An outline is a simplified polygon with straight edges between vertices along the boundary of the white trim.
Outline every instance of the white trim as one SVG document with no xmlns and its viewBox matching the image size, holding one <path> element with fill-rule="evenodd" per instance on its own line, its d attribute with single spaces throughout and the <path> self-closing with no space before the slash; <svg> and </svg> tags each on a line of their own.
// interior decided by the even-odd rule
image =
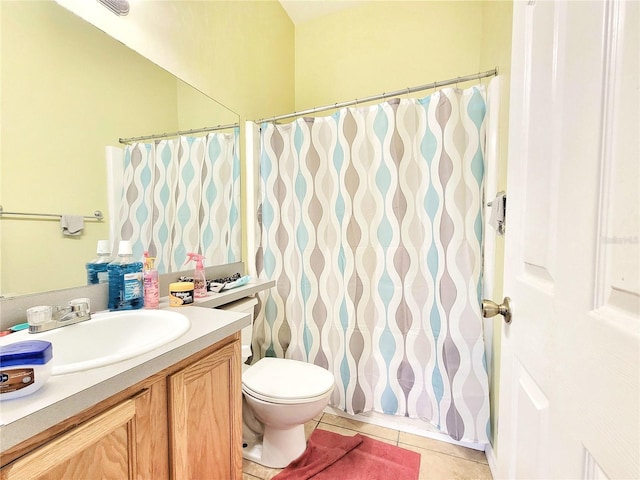
<svg viewBox="0 0 640 480">
<path fill-rule="evenodd" d="M 497 166 L 499 155 L 499 122 L 500 100 L 501 76 L 492 79 L 487 89 L 487 96 L 486 100 L 487 110 L 484 185 L 484 202 L 483 209 L 484 217 L 483 221 L 484 225 L 483 292 L 485 298 L 492 298 L 496 274 L 495 269 L 495 250 L 496 230 L 488 224 L 492 209 L 488 205 L 498 192 L 498 170 Z"/>
<path fill-rule="evenodd" d="M 117 238 L 116 231 L 118 227 L 117 223 L 118 219 L 118 205 L 121 199 L 116 196 L 121 193 L 123 188 L 123 165 L 124 151 L 121 147 L 105 146 L 105 155 L 107 178 L 107 194 L 108 208 L 107 215 L 109 223 L 109 241 L 113 252 L 115 239 Z"/>
<path fill-rule="evenodd" d="M 260 148 L 260 129 L 259 125 L 251 121 L 245 121 L 245 162 L 246 210 L 246 220 L 247 258 L 244 259 L 250 275 L 257 277 L 255 258 L 258 238 L 257 225 L 259 160 L 260 156 L 259 152 Z"/>
<path fill-rule="evenodd" d="M 609 478 L 606 474 L 598 464 L 595 459 L 591 454 L 585 447 L 584 449 L 585 457 L 583 475 L 584 480 L 609 480 Z"/>
<path fill-rule="evenodd" d="M 600 177 L 596 244 L 595 273 L 593 308 L 595 310 L 601 309 L 607 303 L 608 281 L 610 276 L 608 271 L 609 247 L 603 240 L 607 235 L 610 229 L 611 187 L 614 158 L 613 151 L 615 130 L 614 121 L 616 82 L 619 59 L 618 40 L 621 14 L 619 9 L 623 8 L 618 1 L 612 1 L 607 3 L 605 8 L 606 12 L 603 51 L 603 69 L 602 108 L 601 143 L 599 156 L 600 166 Z"/>
<path fill-rule="evenodd" d="M 495 479 L 499 478 L 498 475 L 498 471 L 497 458 L 494 450 L 491 444 L 487 444 L 485 447 L 485 455 L 493 478 Z"/>
<path fill-rule="evenodd" d="M 496 266 L 496 240 L 497 232 L 489 223 L 492 208 L 486 205 L 493 200 L 498 191 L 499 133 L 500 97 L 502 78 L 498 76 L 491 80 L 488 86 L 486 99 L 487 111 L 485 161 L 483 200 L 483 224 L 484 228 L 483 249 L 483 298 L 493 299 L 496 294 L 495 290 Z M 494 323 L 493 319 L 483 319 L 483 330 L 485 349 L 485 356 L 488 373 L 489 383 L 493 383 L 494 373 L 491 368 L 493 361 L 493 348 Z"/>
</svg>

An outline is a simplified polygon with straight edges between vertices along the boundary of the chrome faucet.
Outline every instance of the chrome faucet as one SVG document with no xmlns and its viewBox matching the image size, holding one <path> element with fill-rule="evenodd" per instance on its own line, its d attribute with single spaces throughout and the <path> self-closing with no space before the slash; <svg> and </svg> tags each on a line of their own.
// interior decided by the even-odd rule
<svg viewBox="0 0 640 480">
<path fill-rule="evenodd" d="M 51 311 L 51 318 L 41 323 L 35 323 L 29 322 L 29 333 L 38 333 L 78 323 L 87 320 L 91 318 L 89 303 L 86 299 L 78 300 L 71 300 L 67 307 L 59 306 L 53 307 Z"/>
</svg>

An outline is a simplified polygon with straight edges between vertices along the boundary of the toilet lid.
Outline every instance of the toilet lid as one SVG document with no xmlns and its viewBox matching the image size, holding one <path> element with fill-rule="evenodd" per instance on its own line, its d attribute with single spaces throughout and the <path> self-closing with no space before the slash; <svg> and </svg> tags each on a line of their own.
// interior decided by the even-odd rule
<svg viewBox="0 0 640 480">
<path fill-rule="evenodd" d="M 276 400 L 289 401 L 297 399 L 308 399 L 320 396 L 331 390 L 334 385 L 334 376 L 324 368 L 311 364 L 295 360 L 267 357 L 260 360 L 243 373 L 242 378 L 243 387 L 249 394 L 254 393 L 259 397 Z"/>
</svg>

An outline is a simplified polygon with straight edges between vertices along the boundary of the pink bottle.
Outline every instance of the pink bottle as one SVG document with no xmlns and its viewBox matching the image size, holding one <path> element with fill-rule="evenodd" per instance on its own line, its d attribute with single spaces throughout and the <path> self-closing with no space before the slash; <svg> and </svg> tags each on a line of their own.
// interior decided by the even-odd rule
<svg viewBox="0 0 640 480">
<path fill-rule="evenodd" d="M 185 265 L 191 261 L 196 261 L 196 267 L 194 271 L 193 281 L 194 283 L 194 296 L 197 298 L 201 298 L 207 296 L 207 289 L 205 273 L 203 263 L 205 256 L 194 253 L 187 253 L 187 260 L 185 263 Z"/>
<path fill-rule="evenodd" d="M 155 257 L 149 257 L 148 252 L 144 252 L 144 269 L 143 273 L 144 295 L 144 307 L 148 309 L 159 309 L 159 276 L 158 272 L 154 267 Z"/>
</svg>

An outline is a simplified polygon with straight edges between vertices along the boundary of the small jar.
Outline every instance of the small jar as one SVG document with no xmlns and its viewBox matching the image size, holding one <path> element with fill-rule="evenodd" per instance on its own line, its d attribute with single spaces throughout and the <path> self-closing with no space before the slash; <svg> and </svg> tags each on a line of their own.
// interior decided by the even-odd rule
<svg viewBox="0 0 640 480">
<path fill-rule="evenodd" d="M 43 386 L 50 376 L 52 367 L 52 345 L 49 341 L 35 340 L 29 340 L 6 345 L 0 347 L 0 400 L 7 400 L 32 394 Z"/>
<path fill-rule="evenodd" d="M 174 282 L 169 285 L 169 305 L 172 307 L 182 306 L 186 305 L 193 304 L 194 300 L 194 282 Z"/>
</svg>

